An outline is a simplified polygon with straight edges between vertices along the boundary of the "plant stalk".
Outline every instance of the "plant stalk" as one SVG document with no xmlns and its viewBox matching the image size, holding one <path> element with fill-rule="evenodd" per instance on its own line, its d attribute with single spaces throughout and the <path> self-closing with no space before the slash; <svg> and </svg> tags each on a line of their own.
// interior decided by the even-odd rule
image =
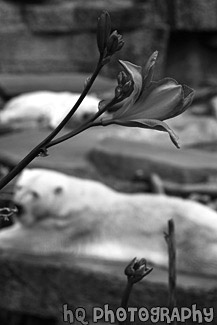
<svg viewBox="0 0 217 325">
<path fill-rule="evenodd" d="M 169 299 L 168 303 L 170 312 L 176 307 L 176 252 L 175 233 L 175 227 L 174 222 L 171 218 L 168 222 L 168 237 L 167 241 L 168 245 L 169 261 Z M 175 320 L 173 323 L 175 325 L 178 323 Z"/>
<path fill-rule="evenodd" d="M 70 111 L 55 129 L 41 142 L 27 154 L 27 156 L 22 159 L 7 175 L 0 180 L 0 190 L 3 188 L 15 177 L 33 160 L 39 155 L 41 151 L 46 150 L 47 146 L 51 141 L 57 135 L 70 119 L 76 111 L 87 94 L 99 73 L 103 66 L 102 59 L 101 55 L 98 62 L 98 63 L 94 72 L 87 84 L 76 103 L 75 104 Z M 82 132 L 81 130 L 79 133 Z"/>
<path fill-rule="evenodd" d="M 78 129 L 71 131 L 68 133 L 52 141 L 47 145 L 46 144 L 46 148 L 48 148 L 58 144 L 71 138 L 87 129 L 91 127 L 99 126 L 101 125 L 102 127 L 102 122 L 100 121 L 93 123 L 98 117 L 99 117 L 107 110 L 116 103 L 116 98 L 114 98 L 101 110 L 100 110 L 84 124 L 79 127 L 78 128 Z"/>
</svg>

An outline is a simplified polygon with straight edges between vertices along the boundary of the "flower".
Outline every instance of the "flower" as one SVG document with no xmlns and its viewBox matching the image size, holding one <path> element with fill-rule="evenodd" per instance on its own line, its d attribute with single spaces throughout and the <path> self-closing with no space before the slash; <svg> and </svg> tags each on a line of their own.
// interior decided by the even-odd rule
<svg viewBox="0 0 217 325">
<path fill-rule="evenodd" d="M 129 282 L 134 283 L 138 282 L 144 277 L 148 275 L 153 269 L 148 267 L 147 266 L 146 260 L 143 258 L 139 260 L 135 257 L 129 264 L 125 269 L 125 275 L 127 275 L 128 279 Z"/>
<path fill-rule="evenodd" d="M 133 90 L 128 97 L 126 96 L 118 106 L 118 109 L 109 117 L 102 118 L 101 122 L 103 126 L 111 124 L 117 124 L 130 127 L 137 127 L 153 129 L 166 132 L 168 133 L 173 143 L 179 148 L 178 138 L 170 127 L 163 121 L 174 117 L 184 112 L 191 103 L 194 95 L 194 90 L 185 85 L 181 85 L 175 80 L 171 78 L 167 78 L 157 81 L 152 81 L 156 61 L 158 53 L 156 50 L 150 57 L 144 68 L 133 64 L 127 61 L 119 61 L 128 76 L 128 80 L 133 80 Z"/>
</svg>

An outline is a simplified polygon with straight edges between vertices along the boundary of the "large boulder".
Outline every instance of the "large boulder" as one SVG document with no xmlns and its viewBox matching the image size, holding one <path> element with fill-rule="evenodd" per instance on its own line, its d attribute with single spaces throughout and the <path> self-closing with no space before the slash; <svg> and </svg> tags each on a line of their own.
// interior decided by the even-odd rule
<svg viewBox="0 0 217 325">
<path fill-rule="evenodd" d="M 186 111 L 185 113 L 173 119 L 165 121 L 175 132 L 178 135 L 181 148 L 184 147 L 194 146 L 196 144 L 204 144 L 217 141 L 217 122 L 215 118 L 210 116 L 196 115 L 190 114 Z M 172 149 L 173 144 L 169 140 L 168 133 L 158 132 L 149 129 L 133 128 L 129 128 L 117 127 L 111 133 L 109 129 L 104 131 L 104 138 L 110 138 L 115 137 L 121 139 L 128 139 L 132 141 L 143 143 L 150 143 L 154 145 L 159 145 L 165 147 L 171 147 Z"/>
<path fill-rule="evenodd" d="M 105 139 L 90 151 L 89 157 L 90 161 L 94 164 L 99 172 L 106 176 L 112 176 L 121 179 L 136 180 L 138 173 L 142 173 L 144 181 L 148 179 L 153 174 L 158 174 L 163 180 L 172 181 L 179 183 L 191 183 L 208 182 L 213 177 L 217 177 L 217 170 L 216 165 L 217 153 L 199 150 L 185 149 L 177 150 L 171 143 L 171 147 L 165 146 L 159 141 L 159 143 L 154 145 L 152 143 L 137 141 L 132 141 L 128 135 L 128 139 L 118 139 L 114 137 Z"/>
</svg>

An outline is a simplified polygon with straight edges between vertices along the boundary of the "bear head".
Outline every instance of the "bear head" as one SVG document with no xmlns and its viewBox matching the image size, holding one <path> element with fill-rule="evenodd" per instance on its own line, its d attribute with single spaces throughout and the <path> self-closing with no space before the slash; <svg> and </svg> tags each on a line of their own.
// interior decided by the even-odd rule
<svg viewBox="0 0 217 325">
<path fill-rule="evenodd" d="M 25 226 L 31 226 L 35 223 L 39 223 L 45 220 L 50 217 L 53 218 L 61 216 L 63 209 L 63 197 L 65 189 L 67 185 L 67 177 L 60 173 L 47 170 L 37 169 L 25 169 L 19 177 L 16 183 L 14 191 L 14 195 L 13 199 L 14 203 L 17 208 L 16 221 L 21 223 Z"/>
</svg>

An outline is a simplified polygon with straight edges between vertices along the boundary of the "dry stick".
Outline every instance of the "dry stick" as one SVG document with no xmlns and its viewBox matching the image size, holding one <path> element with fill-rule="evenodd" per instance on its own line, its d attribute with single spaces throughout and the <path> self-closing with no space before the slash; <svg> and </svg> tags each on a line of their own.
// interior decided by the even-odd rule
<svg viewBox="0 0 217 325">
<path fill-rule="evenodd" d="M 133 283 L 128 280 L 123 294 L 121 302 L 121 306 L 126 312 L 127 314 L 127 310 L 129 298 L 133 287 Z M 125 325 L 127 323 L 127 319 L 126 321 L 121 321 L 123 322 L 119 321 L 119 323 L 118 321 L 119 325 Z"/>
<path fill-rule="evenodd" d="M 168 234 L 164 235 L 168 246 L 169 262 L 169 279 L 168 277 L 169 283 L 169 299 L 168 303 L 170 312 L 172 312 L 173 308 L 176 307 L 176 251 L 175 232 L 175 227 L 174 222 L 171 218 L 168 222 Z M 175 325 L 178 323 L 174 320 L 173 324 Z"/>
<path fill-rule="evenodd" d="M 40 143 L 33 149 L 31 150 L 29 154 L 16 165 L 5 177 L 0 180 L 0 190 L 5 186 L 15 177 L 34 159 L 44 150 L 46 150 L 47 145 L 51 142 L 51 141 L 61 130 L 66 124 L 78 108 L 90 89 L 92 85 L 99 73 L 103 66 L 102 59 L 102 57 L 100 57 L 99 61 L 93 74 L 90 79 L 79 98 L 71 110 L 54 130 Z"/>
<path fill-rule="evenodd" d="M 125 309 L 126 311 L 128 304 L 128 302 L 130 295 L 131 292 L 133 287 L 133 283 L 129 281 L 127 281 L 127 282 L 124 293 L 123 294 L 121 303 L 121 307 Z"/>
</svg>

